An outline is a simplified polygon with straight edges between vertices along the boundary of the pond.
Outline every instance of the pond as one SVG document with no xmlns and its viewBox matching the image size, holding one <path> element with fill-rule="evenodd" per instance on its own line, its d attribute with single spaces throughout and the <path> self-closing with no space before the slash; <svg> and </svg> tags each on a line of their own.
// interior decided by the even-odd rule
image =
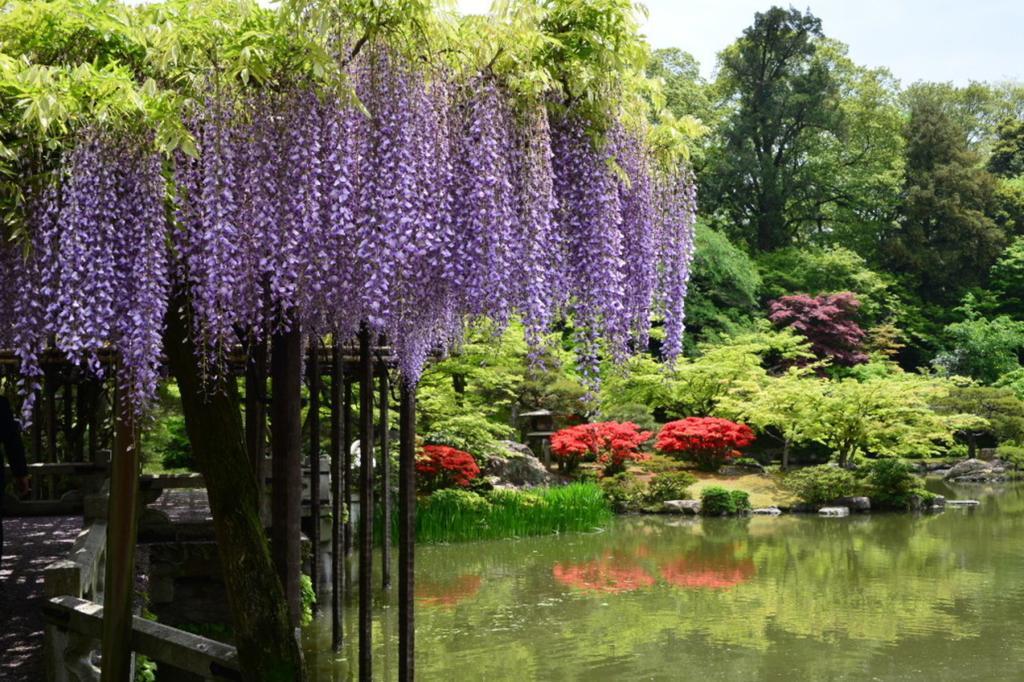
<svg viewBox="0 0 1024 682">
<path fill-rule="evenodd" d="M 1024 487 L 940 489 L 950 497 L 975 497 L 983 502 L 977 509 L 952 509 L 935 516 L 880 514 L 835 519 L 793 514 L 776 518 L 712 519 L 643 516 L 616 518 L 603 533 L 423 547 L 417 551 L 417 656 L 418 680 L 807 680 L 1014 680 L 1024 672 Z M 311 665 L 318 680 L 350 679 L 354 649 L 337 661 L 329 652 L 329 623 L 319 622 L 306 632 Z M 375 637 L 378 644 L 376 679 L 396 676 L 396 609 L 381 594 Z M 354 607 L 346 615 L 351 625 L 356 618 Z"/>
</svg>

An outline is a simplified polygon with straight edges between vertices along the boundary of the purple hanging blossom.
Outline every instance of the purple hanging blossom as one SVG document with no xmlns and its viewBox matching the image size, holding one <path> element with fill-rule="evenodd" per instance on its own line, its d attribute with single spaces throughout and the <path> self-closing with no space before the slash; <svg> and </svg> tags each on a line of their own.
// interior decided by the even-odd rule
<svg viewBox="0 0 1024 682">
<path fill-rule="evenodd" d="M 694 231 L 697 207 L 696 185 L 692 173 L 688 167 L 681 165 L 660 177 L 656 191 L 658 219 L 660 223 L 659 294 L 660 303 L 659 307 L 665 318 L 664 356 L 671 362 L 682 353 L 682 342 L 685 325 L 685 304 L 691 264 L 694 253 Z"/>
</svg>

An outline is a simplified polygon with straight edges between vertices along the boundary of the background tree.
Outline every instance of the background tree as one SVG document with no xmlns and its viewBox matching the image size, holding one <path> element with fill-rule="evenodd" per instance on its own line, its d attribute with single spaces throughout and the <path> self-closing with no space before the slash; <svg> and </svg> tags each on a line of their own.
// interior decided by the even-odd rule
<svg viewBox="0 0 1024 682">
<path fill-rule="evenodd" d="M 933 98 L 921 97 L 913 101 L 905 134 L 907 143 L 906 176 L 899 226 L 889 235 L 890 267 L 907 278 L 908 283 L 924 302 L 945 305 L 957 301 L 968 287 L 982 284 L 1005 243 L 1005 235 L 991 218 L 995 185 L 992 175 L 978 165 L 978 156 L 968 149 L 965 133 Z"/>
<path fill-rule="evenodd" d="M 867 361 L 867 357 L 861 349 L 866 335 L 855 319 L 861 303 L 849 291 L 815 297 L 803 295 L 786 296 L 769 303 L 769 318 L 776 326 L 792 329 L 807 339 L 813 352 L 821 359 L 828 360 L 840 365 L 850 366 Z"/>
<path fill-rule="evenodd" d="M 804 160 L 820 130 L 837 130 L 842 119 L 837 105 L 838 84 L 823 61 L 816 59 L 817 41 L 823 37 L 820 20 L 808 13 L 774 7 L 756 15 L 753 25 L 744 30 L 742 37 L 720 55 L 718 89 L 732 110 L 720 132 L 720 142 L 712 152 L 704 179 L 711 202 L 728 216 L 737 235 L 764 252 L 792 244 L 799 227 L 798 215 L 805 215 L 824 201 L 824 191 L 808 174 Z"/>
<path fill-rule="evenodd" d="M 746 253 L 731 243 L 723 233 L 701 224 L 696 230 L 696 248 L 687 299 L 687 352 L 691 355 L 695 352 L 697 343 L 739 333 L 750 328 L 757 310 L 761 280 L 756 265 Z"/>
</svg>

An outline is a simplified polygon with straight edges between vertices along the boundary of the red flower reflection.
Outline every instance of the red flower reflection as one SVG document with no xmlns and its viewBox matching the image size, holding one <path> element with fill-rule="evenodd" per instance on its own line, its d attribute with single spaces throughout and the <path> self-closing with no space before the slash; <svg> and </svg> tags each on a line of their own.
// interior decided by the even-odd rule
<svg viewBox="0 0 1024 682">
<path fill-rule="evenodd" d="M 614 594 L 633 591 L 652 586 L 656 580 L 640 566 L 624 558 L 609 556 L 582 564 L 554 564 L 553 575 L 556 581 L 574 588 L 594 592 Z"/>
<path fill-rule="evenodd" d="M 475 575 L 462 575 L 451 581 L 434 581 L 427 579 L 418 579 L 416 583 L 416 599 L 419 604 L 427 606 L 434 606 L 451 607 L 475 595 L 480 589 L 482 582 L 481 576 Z"/>
<path fill-rule="evenodd" d="M 741 560 L 729 559 L 711 559 L 699 557 L 688 557 L 675 560 L 662 565 L 660 570 L 664 580 L 670 584 L 687 589 L 728 589 L 747 581 L 756 574 L 756 566 L 749 557 Z"/>
</svg>

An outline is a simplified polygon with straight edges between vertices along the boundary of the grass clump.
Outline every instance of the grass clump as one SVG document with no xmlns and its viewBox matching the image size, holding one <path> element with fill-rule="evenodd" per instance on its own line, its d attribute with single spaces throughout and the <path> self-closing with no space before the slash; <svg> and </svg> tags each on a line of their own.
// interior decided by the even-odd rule
<svg viewBox="0 0 1024 682">
<path fill-rule="evenodd" d="M 529 491 L 495 490 L 483 495 L 471 491 L 452 489 L 438 491 L 421 502 L 417 515 L 417 540 L 424 543 L 452 542 L 532 536 L 566 532 L 589 531 L 610 520 L 611 512 L 600 487 L 591 483 L 575 483 L 569 485 Z"/>
</svg>

